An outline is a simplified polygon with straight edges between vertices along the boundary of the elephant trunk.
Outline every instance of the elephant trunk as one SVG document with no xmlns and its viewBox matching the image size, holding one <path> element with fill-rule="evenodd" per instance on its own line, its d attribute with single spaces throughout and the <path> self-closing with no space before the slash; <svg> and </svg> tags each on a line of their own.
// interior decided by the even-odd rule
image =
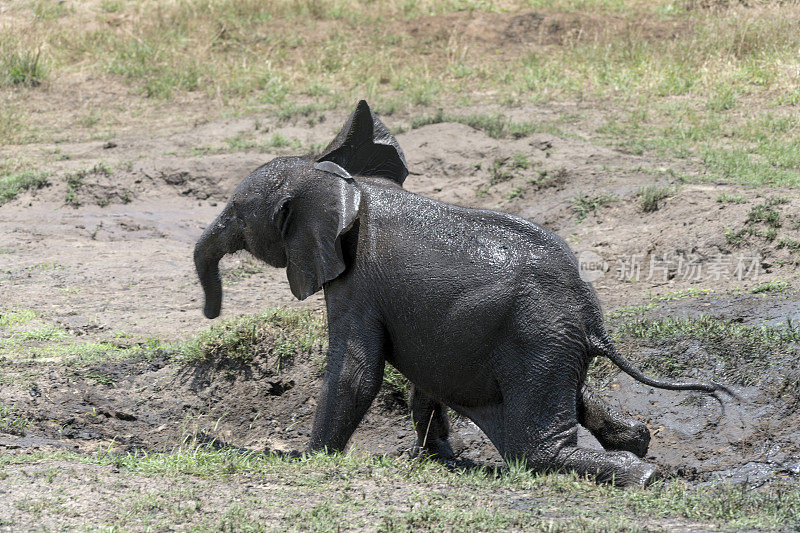
<svg viewBox="0 0 800 533">
<path fill-rule="evenodd" d="M 230 216 L 229 208 L 227 206 L 216 220 L 205 230 L 195 246 L 194 255 L 195 267 L 205 295 L 204 314 L 207 318 L 212 319 L 220 315 L 222 299 L 222 284 L 219 269 L 219 263 L 223 256 L 242 249 L 244 245 L 235 217 Z"/>
</svg>

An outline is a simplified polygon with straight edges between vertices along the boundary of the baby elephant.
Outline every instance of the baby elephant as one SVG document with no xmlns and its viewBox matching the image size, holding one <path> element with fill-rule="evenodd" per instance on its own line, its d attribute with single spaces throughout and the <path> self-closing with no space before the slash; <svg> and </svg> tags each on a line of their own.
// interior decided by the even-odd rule
<svg viewBox="0 0 800 533">
<path fill-rule="evenodd" d="M 649 444 L 649 432 L 643 423 L 627 419 L 593 395 L 584 383 L 590 359 L 604 355 L 637 380 L 657 388 L 713 392 L 726 389 L 718 384 L 666 382 L 646 377 L 617 351 L 604 328 L 600 304 L 591 286 L 580 278 L 577 260 L 560 237 L 532 223 L 501 212 L 463 208 L 412 194 L 401 187 L 408 172 L 402 148 L 363 100 L 321 156 L 279 157 L 255 170 L 236 189 L 227 205 L 198 241 L 193 259 L 205 293 L 205 317 L 214 318 L 220 314 L 222 293 L 218 264 L 223 255 L 243 249 L 274 267 L 285 269 L 293 293 L 299 300 L 324 289 L 329 327 L 327 365 L 308 450 L 343 450 L 380 388 L 385 362 L 391 364 L 413 383 L 411 406 L 420 445 L 428 453 L 451 458 L 445 405 L 472 420 L 481 428 L 506 460 L 523 460 L 534 470 L 571 470 L 620 485 L 645 485 L 653 479 L 657 469 L 641 460 Z M 577 424 L 586 426 L 605 447 L 605 451 L 577 447 Z"/>
</svg>

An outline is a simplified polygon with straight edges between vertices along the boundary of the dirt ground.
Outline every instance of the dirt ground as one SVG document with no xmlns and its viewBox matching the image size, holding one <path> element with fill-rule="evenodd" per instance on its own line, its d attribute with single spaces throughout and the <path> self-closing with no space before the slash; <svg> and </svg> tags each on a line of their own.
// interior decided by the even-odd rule
<svg viewBox="0 0 800 533">
<path fill-rule="evenodd" d="M 57 149 L 73 157 L 53 164 L 53 185 L 24 195 L 0 208 L 0 299 L 7 310 L 29 309 L 84 341 L 125 336 L 128 344 L 154 337 L 164 340 L 184 339 L 210 325 L 200 314 L 202 295 L 191 264 L 193 243 L 238 183 L 251 170 L 278 154 L 302 151 L 292 147 L 271 153 L 240 152 L 205 155 L 192 147 L 223 148 L 224 140 L 244 131 L 258 138 L 279 133 L 308 145 L 326 141 L 342 122 L 345 112 L 329 112 L 310 127 L 303 118 L 288 123 L 262 116 L 209 123 L 177 132 L 132 134 L 115 138 L 112 144 L 101 141 L 25 147 L 28 156 Z M 749 208 L 763 196 L 786 196 L 783 213 L 798 213 L 800 201 L 795 191 L 744 189 L 721 183 L 681 184 L 667 169 L 692 174 L 691 164 L 628 154 L 578 136 L 535 134 L 519 139 L 494 139 L 464 124 L 439 123 L 399 134 L 411 171 L 405 186 L 414 192 L 452 203 L 506 210 L 559 232 L 576 251 L 597 254 L 606 264 L 595 286 L 608 311 L 686 289 L 701 288 L 731 298 L 689 298 L 670 302 L 669 316 L 700 312 L 753 323 L 800 319 L 800 306 L 794 296 L 781 295 L 778 301 L 746 293 L 760 281 L 798 279 L 790 253 L 761 240 L 731 251 L 724 228 L 744 225 Z M 208 424 L 226 415 L 215 436 L 233 445 L 257 449 L 300 450 L 309 432 L 318 380 L 308 365 L 299 365 L 276 384 L 271 376 L 237 376 L 230 387 L 221 387 L 214 370 L 190 370 L 159 360 L 118 366 L 113 387 L 59 374 L 38 374 L 27 392 L 13 385 L 4 385 L 0 400 L 28 404 L 39 429 L 23 437 L 1 436 L 3 446 L 65 445 L 91 450 L 113 438 L 132 446 L 161 449 L 173 442 L 182 421 L 191 412 Z M 670 472 L 691 472 L 706 480 L 716 472 L 742 477 L 774 463 L 787 470 L 797 469 L 796 457 L 783 449 L 787 442 L 799 442 L 796 430 L 783 434 L 780 442 L 742 449 L 734 445 L 769 433 L 779 411 L 758 403 L 758 390 L 738 391 L 755 405 L 726 402 L 724 416 L 712 399 L 686 403 L 687 395 L 653 390 L 622 376 L 605 390 L 612 402 L 649 423 L 655 436 L 650 458 Z M 302 303 L 292 299 L 284 273 L 258 264 L 245 253 L 223 259 L 224 318 L 251 313 L 275 306 L 323 309 L 320 294 Z M 386 396 L 362 425 L 354 442 L 376 453 L 395 453 L 412 443 L 408 416 L 399 402 Z M 674 264 L 665 270 L 658 263 L 665 254 L 693 254 L 706 269 L 722 252 L 761 258 L 740 281 L 731 268 L 716 279 L 710 274 L 688 278 Z M 497 458 L 473 424 L 459 421 L 456 426 L 467 460 L 496 462 Z M 676 190 L 653 213 L 642 212 L 637 191 L 652 183 Z M 616 200 L 579 220 L 572 206 L 578 195 L 614 195 Z M 527 167 L 514 170 L 511 177 L 490 186 L 492 166 L 505 165 L 520 153 L 528 160 Z M 91 168 L 77 192 L 78 207 L 65 204 L 67 183 L 58 177 Z M 513 118 L 558 116 L 566 109 L 529 107 L 504 110 Z M 643 265 L 639 281 L 625 278 L 624 261 L 640 253 Z M 741 194 L 749 203 L 718 203 L 719 194 Z M 385 119 L 392 126 L 404 125 L 409 117 L 392 116 Z M 114 170 L 109 175 L 95 168 L 101 162 Z M 574 112 L 596 112 L 573 103 Z"/>
<path fill-rule="evenodd" d="M 206 124 L 176 133 L 119 136 L 111 144 L 101 141 L 24 147 L 26 156 L 57 150 L 71 158 L 49 164 L 55 174 L 51 186 L 21 196 L 0 210 L 0 236 L 3 301 L 8 308 L 31 308 L 72 329 L 91 329 L 93 325 L 143 337 L 178 338 L 209 325 L 198 318 L 200 290 L 194 279 L 191 251 L 196 238 L 220 210 L 233 188 L 253 169 L 280 154 L 303 151 L 286 147 L 277 153 L 240 152 L 205 155 L 193 148 L 224 149 L 227 137 L 253 132 L 256 141 L 278 133 L 308 146 L 328 140 L 340 125 L 345 113 L 330 113 L 311 128 L 301 119 L 292 124 L 270 124 L 270 118 L 261 116 Z M 753 202 L 765 196 L 788 198 L 782 212 L 797 213 L 800 203 L 794 189 L 742 189 L 722 183 L 683 185 L 654 213 L 642 213 L 637 194 L 646 185 L 680 186 L 680 181 L 667 171 L 692 173 L 685 161 L 665 161 L 625 153 L 585 140 L 538 133 L 518 140 L 496 139 L 460 123 L 432 124 L 397 136 L 406 152 L 411 173 L 405 187 L 419 194 L 462 205 L 503 209 L 559 232 L 577 252 L 592 251 L 605 260 L 605 275 L 594 284 L 608 309 L 694 286 L 717 291 L 747 289 L 765 280 L 797 278 L 791 252 L 759 241 L 734 249 L 726 242 L 725 229 L 743 226 Z M 301 304 L 293 300 L 283 273 L 251 263 L 244 253 L 223 259 L 226 316 L 254 312 L 270 305 L 322 308 L 320 297 Z M 719 253 L 731 253 L 732 258 L 764 256 L 756 268 L 757 280 L 751 275 L 738 279 L 734 274 L 735 262 L 720 276 L 685 276 L 672 264 L 665 279 L 661 258 L 695 255 L 706 268 Z M 489 187 L 491 167 L 519 153 L 527 157 L 530 167 L 513 171 L 513 177 Z M 579 222 L 573 211 L 573 199 L 578 196 L 614 195 L 616 199 Z M 90 169 L 77 195 L 79 207 L 66 206 L 67 187 L 63 175 Z M 564 109 L 527 108 L 507 110 L 511 118 L 558 116 Z M 640 281 L 631 283 L 629 272 L 619 270 L 632 255 L 640 255 Z M 736 204 L 717 203 L 719 194 L 741 194 L 748 202 Z M 93 170 L 99 162 L 113 169 L 111 175 Z M 402 117 L 388 117 L 388 124 L 404 125 Z M 647 280 L 651 257 L 656 263 L 652 278 Z M 576 105 L 574 111 L 595 112 Z"/>
<path fill-rule="evenodd" d="M 346 110 L 283 121 L 267 115 L 186 124 L 183 128 L 122 134 L 113 139 L 4 149 L 4 156 L 70 154 L 49 163 L 51 186 L 23 194 L 0 208 L 0 299 L 3 313 L 32 309 L 41 321 L 64 330 L 74 342 L 109 341 L 128 346 L 155 338 L 164 341 L 186 340 L 211 324 L 201 316 L 202 293 L 191 262 L 194 242 L 247 173 L 277 155 L 299 152 L 330 139 L 345 118 Z M 497 139 L 461 123 L 443 122 L 399 133 L 411 172 L 405 187 L 416 193 L 461 205 L 505 210 L 545 226 L 562 235 L 596 278 L 594 284 L 608 312 L 659 301 L 645 312 L 649 317 L 695 317 L 709 315 L 747 325 L 780 325 L 800 321 L 796 256 L 772 242 L 752 235 L 733 247 L 725 232 L 748 227 L 748 212 L 766 198 L 783 197 L 778 208 L 788 222 L 782 230 L 797 237 L 800 199 L 794 190 L 744 188 L 725 183 L 683 183 L 680 176 L 702 178 L 692 162 L 629 154 L 605 145 L 573 124 L 563 125 L 566 134 L 537 133 L 518 139 Z M 167 451 L 188 439 L 256 451 L 300 452 L 309 437 L 321 373 L 321 351 L 278 368 L 270 356 L 247 364 L 218 358 L 201 364 L 183 365 L 163 355 L 70 368 L 44 356 L 20 365 L 11 353 L 0 355 L 5 379 L 0 386 L 0 403 L 14 406 L 31 422 L 21 431 L 0 431 L 0 449 L 13 454 L 62 450 L 89 452 L 105 449 Z M 759 384 L 734 386 L 742 401 L 656 390 L 622 375 L 602 382 L 604 396 L 615 406 L 648 424 L 653 438 L 648 458 L 666 474 L 701 484 L 721 478 L 757 486 L 778 479 L 797 480 L 800 473 L 800 423 L 795 396 L 776 396 Z M 224 318 L 256 313 L 272 306 L 323 310 L 321 294 L 301 303 L 292 298 L 284 273 L 259 264 L 243 252 L 223 259 Z M 403 455 L 415 442 L 402 394 L 386 387 L 355 434 L 352 444 L 369 454 Z M 454 441 L 460 465 L 501 465 L 498 455 L 474 424 L 461 418 L 454 421 Z M 515 120 L 556 120 L 567 112 L 594 117 L 601 112 L 585 102 L 466 111 L 503 112 Z M 225 140 L 243 134 L 262 142 L 278 133 L 302 145 L 267 151 L 231 148 Z M 639 189 L 650 184 L 670 189 L 653 213 L 643 211 Z M 580 213 L 575 199 L 605 196 L 614 198 Z M 406 127 L 413 116 L 400 113 L 385 118 L 390 127 Z M 786 283 L 781 292 L 751 293 L 763 282 Z M 680 352 L 685 359 L 703 353 L 704 347 L 693 345 Z M 80 186 L 70 191 L 67 177 L 83 170 Z M 625 345 L 628 352 L 657 351 L 658 347 Z M 719 202 L 720 195 L 741 195 L 741 203 Z M 695 376 L 714 379 L 714 368 L 700 368 Z M 599 446 L 585 430 L 580 437 L 583 445 Z M 679 258 L 694 261 L 692 271 Z"/>
</svg>

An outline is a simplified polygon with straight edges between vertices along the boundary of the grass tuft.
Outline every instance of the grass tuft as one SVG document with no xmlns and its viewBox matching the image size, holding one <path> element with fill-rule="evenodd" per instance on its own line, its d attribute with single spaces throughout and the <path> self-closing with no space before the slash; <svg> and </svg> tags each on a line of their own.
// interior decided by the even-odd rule
<svg viewBox="0 0 800 533">
<path fill-rule="evenodd" d="M 8 202 L 16 198 L 22 191 L 39 189 L 49 185 L 48 177 L 49 173 L 42 171 L 31 171 L 30 170 L 4 175 L 0 175 L 0 205 Z"/>
<path fill-rule="evenodd" d="M 91 175 L 102 175 L 109 176 L 113 172 L 110 166 L 103 162 L 99 162 L 92 167 L 69 173 L 64 176 L 67 186 L 65 198 L 65 204 L 74 207 L 79 207 L 81 204 L 79 194 L 84 185 L 85 179 Z M 123 193 L 123 200 L 128 199 L 123 203 L 128 203 L 130 199 L 127 193 Z"/>
<path fill-rule="evenodd" d="M 529 160 L 524 154 L 518 153 L 511 157 L 495 159 L 492 166 L 489 171 L 490 178 L 489 185 L 492 186 L 511 180 L 519 176 L 518 171 L 530 168 L 531 164 Z"/>
<path fill-rule="evenodd" d="M 552 129 L 529 122 L 515 122 L 500 114 L 477 114 L 462 116 L 446 113 L 441 108 L 431 115 L 425 115 L 413 118 L 410 124 L 411 129 L 416 129 L 424 126 L 441 123 L 458 123 L 466 125 L 483 132 L 493 138 L 522 138 L 541 131 L 548 131 Z"/>
<path fill-rule="evenodd" d="M 762 223 L 772 228 L 778 228 L 781 226 L 780 217 L 780 212 L 774 207 L 783 204 L 789 201 L 784 198 L 774 198 L 764 201 L 763 203 L 753 207 L 749 212 L 746 223 L 751 224 Z"/>
<path fill-rule="evenodd" d="M 25 429 L 30 422 L 30 421 L 23 413 L 19 412 L 16 404 L 9 406 L 0 403 L 0 433 L 5 433 L 20 436 L 25 436 Z"/>
<path fill-rule="evenodd" d="M 740 194 L 735 194 L 731 195 L 724 193 L 717 197 L 716 201 L 719 203 L 723 203 L 742 204 L 746 203 L 748 201 Z"/>
<path fill-rule="evenodd" d="M 787 291 L 790 287 L 788 281 L 778 280 L 772 280 L 768 281 L 762 282 L 750 289 L 750 292 L 754 294 L 763 293 L 781 293 Z"/>
<path fill-rule="evenodd" d="M 734 108 L 737 102 L 737 96 L 735 91 L 727 86 L 725 86 L 717 90 L 708 101 L 707 106 L 709 110 L 717 112 L 725 111 Z"/>
<path fill-rule="evenodd" d="M 771 242 L 775 240 L 778 234 L 778 229 L 782 227 L 781 218 L 781 213 L 776 207 L 788 203 L 789 199 L 785 197 L 773 197 L 765 200 L 761 203 L 751 208 L 749 212 L 743 228 L 736 230 L 730 228 L 726 228 L 725 235 L 727 242 L 733 246 L 741 246 L 748 236 L 754 236 L 761 237 Z M 779 242 L 778 247 L 784 247 L 792 238 L 784 236 Z"/>
<path fill-rule="evenodd" d="M 231 358 L 247 363 L 258 357 L 276 356 L 279 362 L 300 355 L 308 355 L 321 352 L 326 332 L 325 322 L 320 315 L 308 311 L 300 312 L 282 309 L 273 309 L 257 315 L 250 315 L 228 320 L 203 332 L 195 339 L 184 344 L 180 349 L 180 357 L 184 363 L 194 363 L 219 358 Z"/>
<path fill-rule="evenodd" d="M 46 79 L 47 70 L 41 59 L 41 48 L 35 51 L 7 50 L 0 49 L 0 85 L 37 87 Z"/>
<path fill-rule="evenodd" d="M 667 197 L 671 194 L 672 190 L 670 187 L 663 187 L 655 185 L 649 185 L 640 189 L 639 193 L 642 210 L 646 213 L 655 211 L 659 209 L 659 202 Z"/>
<path fill-rule="evenodd" d="M 582 194 L 573 198 L 573 202 L 572 209 L 578 220 L 579 223 L 585 220 L 589 213 L 596 212 L 599 208 L 617 200 L 615 196 L 610 194 L 596 195 L 582 195 Z"/>
<path fill-rule="evenodd" d="M 255 149 L 263 153 L 271 150 L 289 147 L 297 148 L 301 146 L 301 142 L 296 139 L 287 137 L 279 133 L 274 134 L 264 142 L 260 142 L 252 138 L 252 134 L 247 132 L 238 132 L 235 136 L 224 139 L 231 151 L 245 151 L 251 149 Z"/>
</svg>

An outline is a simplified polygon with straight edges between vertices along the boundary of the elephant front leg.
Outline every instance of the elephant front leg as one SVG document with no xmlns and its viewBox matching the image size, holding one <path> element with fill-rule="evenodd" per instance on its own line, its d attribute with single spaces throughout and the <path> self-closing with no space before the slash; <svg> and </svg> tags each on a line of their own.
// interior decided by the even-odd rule
<svg viewBox="0 0 800 533">
<path fill-rule="evenodd" d="M 449 432 L 450 428 L 445 406 L 439 402 L 429 397 L 419 389 L 413 386 L 410 403 L 412 419 L 417 436 L 417 448 L 423 453 L 442 460 L 451 460 L 455 457 L 449 441 Z"/>
<path fill-rule="evenodd" d="M 618 411 L 600 399 L 592 389 L 585 385 L 578 397 L 578 421 L 594 435 L 605 449 L 610 450 L 629 451 L 641 458 L 646 455 L 651 437 L 648 429 L 644 423 L 624 416 Z"/>
<path fill-rule="evenodd" d="M 308 451 L 313 452 L 325 450 L 331 452 L 343 450 L 377 394 L 381 385 L 384 367 L 384 359 L 378 348 L 380 344 L 379 339 L 354 338 L 344 339 L 337 335 L 335 328 L 331 327 L 331 333 L 326 370 L 315 416 Z"/>
</svg>

